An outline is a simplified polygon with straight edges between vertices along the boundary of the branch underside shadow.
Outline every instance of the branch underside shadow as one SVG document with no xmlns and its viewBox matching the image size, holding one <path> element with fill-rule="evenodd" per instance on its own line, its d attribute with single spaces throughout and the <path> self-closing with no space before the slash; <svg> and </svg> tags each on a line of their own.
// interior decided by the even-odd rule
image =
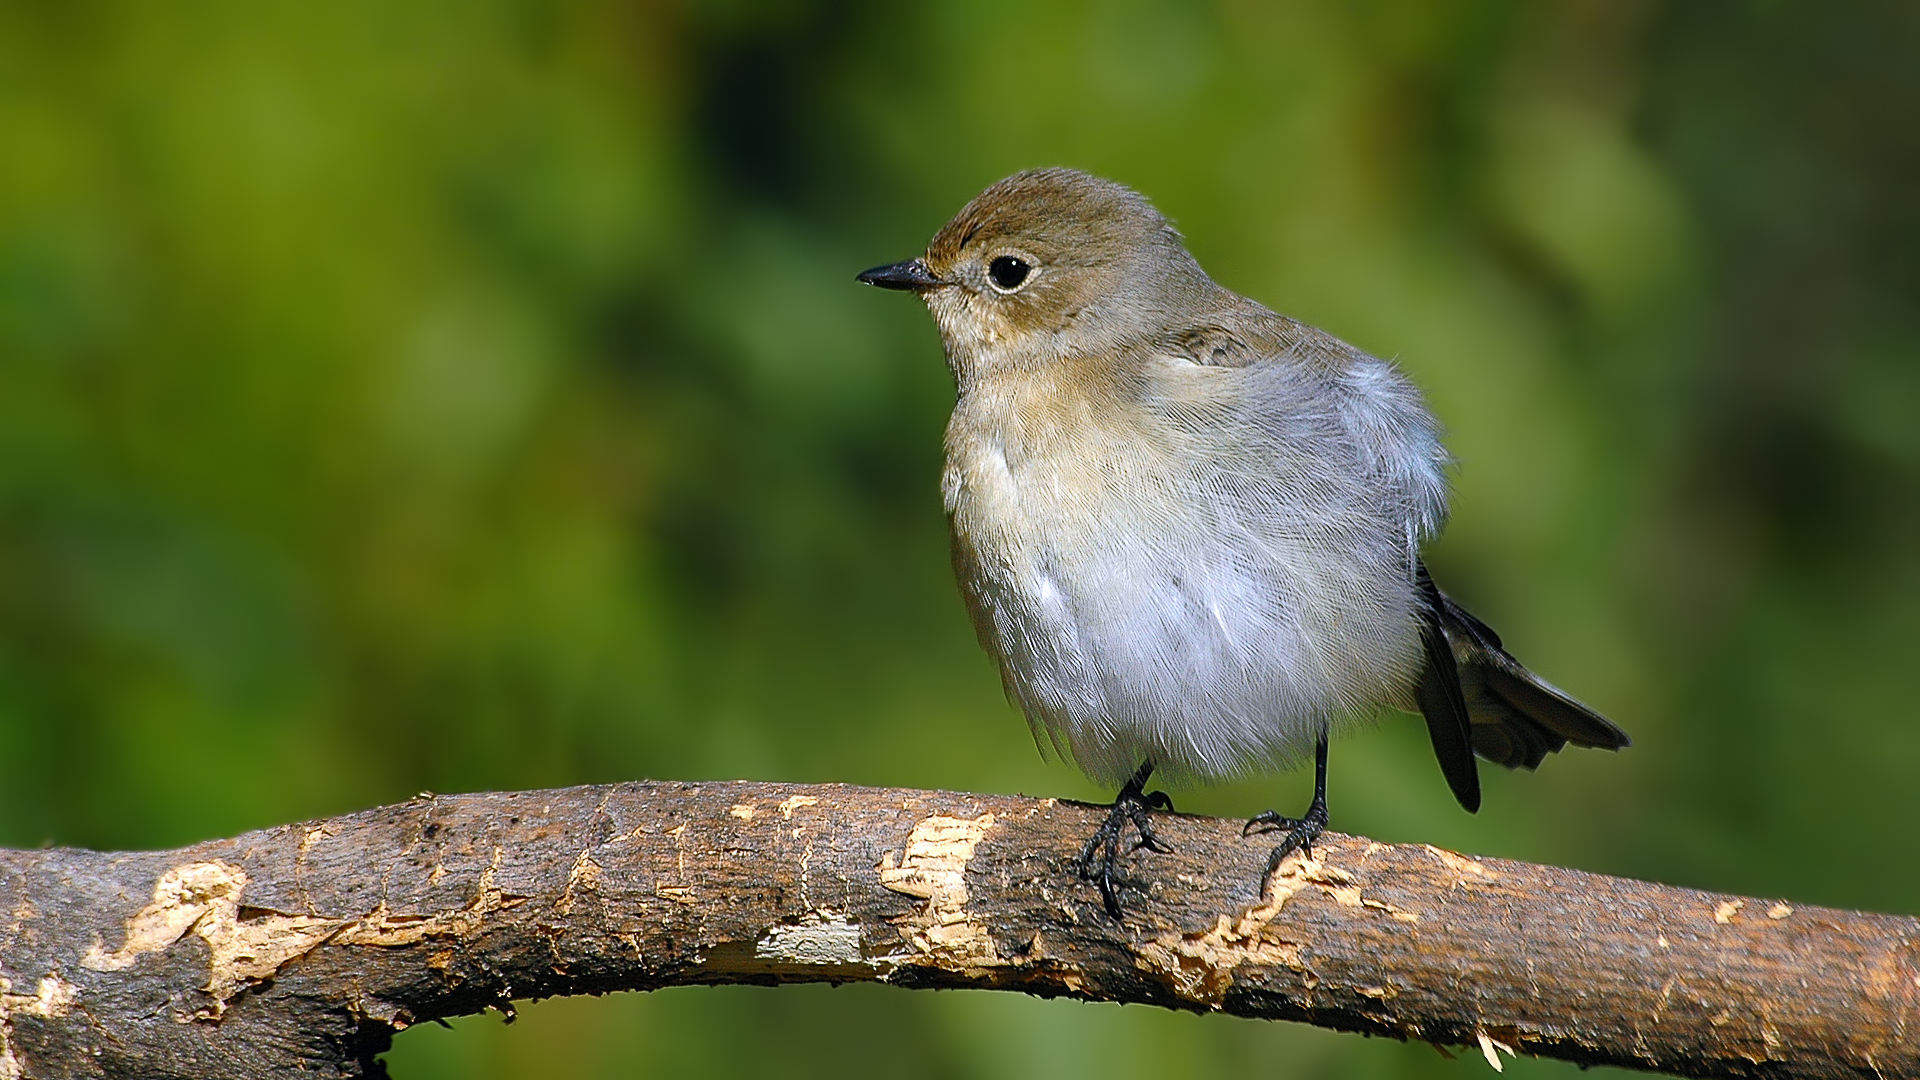
<svg viewBox="0 0 1920 1080">
<path fill-rule="evenodd" d="M 1169 854 L 1135 853 L 1119 880 L 1125 921 L 1115 922 L 1069 865 L 1105 809 L 1055 800 L 831 785 L 650 783 L 439 797 L 162 852 L 0 851 L 0 1078 L 374 1076 L 396 1029 L 522 999 L 690 984 L 879 981 L 901 986 L 987 988 L 1288 1020 L 1378 1035 L 1705 1077 L 1887 1077 L 1920 1075 L 1920 920 L 1716 894 L 1328 833 L 1259 888 L 1269 845 L 1234 821 L 1156 813 Z"/>
</svg>

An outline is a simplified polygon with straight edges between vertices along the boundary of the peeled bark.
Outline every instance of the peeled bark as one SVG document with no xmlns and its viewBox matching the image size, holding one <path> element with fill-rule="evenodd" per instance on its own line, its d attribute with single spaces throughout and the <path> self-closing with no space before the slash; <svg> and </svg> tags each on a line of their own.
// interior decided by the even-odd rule
<svg viewBox="0 0 1920 1080">
<path fill-rule="evenodd" d="M 1879 1077 L 1920 1076 L 1920 920 L 1730 896 L 1330 834 L 1261 886 L 1268 840 L 1241 837 L 1238 821 L 1156 814 L 1173 854 L 1136 853 L 1125 862 L 1125 923 L 1115 923 L 1068 865 L 1104 810 L 1075 803 L 945 792 L 731 782 L 656 783 L 439 797 L 157 853 L 0 851 L 0 1077 L 115 1077 L 384 1076 L 376 1057 L 403 1026 L 525 999 L 690 984 L 878 980 L 905 987 L 978 987 L 1280 1019 L 1393 1037 L 1698 1076 Z"/>
</svg>

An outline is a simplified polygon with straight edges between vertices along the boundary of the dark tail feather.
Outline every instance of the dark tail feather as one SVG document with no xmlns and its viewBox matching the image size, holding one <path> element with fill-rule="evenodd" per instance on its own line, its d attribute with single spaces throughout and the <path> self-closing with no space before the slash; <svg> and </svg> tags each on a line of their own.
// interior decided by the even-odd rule
<svg viewBox="0 0 1920 1080">
<path fill-rule="evenodd" d="M 1617 750 L 1630 745 L 1628 734 L 1602 716 L 1527 670 L 1503 648 L 1498 634 L 1432 586 L 1422 570 L 1422 581 L 1436 605 L 1437 622 L 1450 646 L 1449 667 L 1453 669 L 1469 717 L 1472 747 L 1480 756 L 1507 767 L 1537 768 L 1546 755 L 1560 750 L 1569 742 L 1585 747 Z M 1423 693 L 1420 700 L 1432 729 L 1434 722 Z M 1429 669 L 1436 668 L 1433 649 L 1429 646 Z"/>
<path fill-rule="evenodd" d="M 1454 795 L 1467 812 L 1477 812 L 1481 799 L 1474 752 L 1477 747 L 1477 733 L 1465 694 L 1457 662 L 1457 646 L 1449 647 L 1454 637 L 1447 631 L 1445 619 L 1450 602 L 1438 591 L 1423 564 L 1418 569 L 1418 581 L 1428 601 L 1422 635 L 1427 663 L 1416 688 L 1416 700 L 1426 719 L 1435 755 Z"/>
</svg>

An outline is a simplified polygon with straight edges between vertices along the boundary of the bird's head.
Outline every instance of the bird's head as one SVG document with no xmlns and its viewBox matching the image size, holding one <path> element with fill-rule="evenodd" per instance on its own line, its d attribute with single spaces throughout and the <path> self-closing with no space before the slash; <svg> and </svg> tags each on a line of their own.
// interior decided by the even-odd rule
<svg viewBox="0 0 1920 1080">
<path fill-rule="evenodd" d="M 980 193 L 935 235 L 923 257 L 867 270 L 858 280 L 881 287 L 914 291 L 924 299 L 939 325 L 955 375 L 963 381 L 1000 370 L 1036 370 L 1061 358 L 1116 354 L 1190 310 L 1216 288 L 1189 255 L 1171 224 L 1142 196 L 1127 187 L 1074 170 L 1057 168 L 1018 173 Z"/>
</svg>

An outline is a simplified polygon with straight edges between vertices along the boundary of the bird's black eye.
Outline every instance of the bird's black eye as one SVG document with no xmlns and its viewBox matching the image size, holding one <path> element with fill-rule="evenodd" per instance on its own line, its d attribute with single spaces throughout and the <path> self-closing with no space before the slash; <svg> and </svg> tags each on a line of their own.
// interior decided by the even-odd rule
<svg viewBox="0 0 1920 1080">
<path fill-rule="evenodd" d="M 988 266 L 988 275 L 995 286 L 1002 290 L 1011 291 L 1019 287 L 1029 276 L 1031 268 L 1027 262 L 1012 256 L 1000 256 L 991 260 Z"/>
</svg>

